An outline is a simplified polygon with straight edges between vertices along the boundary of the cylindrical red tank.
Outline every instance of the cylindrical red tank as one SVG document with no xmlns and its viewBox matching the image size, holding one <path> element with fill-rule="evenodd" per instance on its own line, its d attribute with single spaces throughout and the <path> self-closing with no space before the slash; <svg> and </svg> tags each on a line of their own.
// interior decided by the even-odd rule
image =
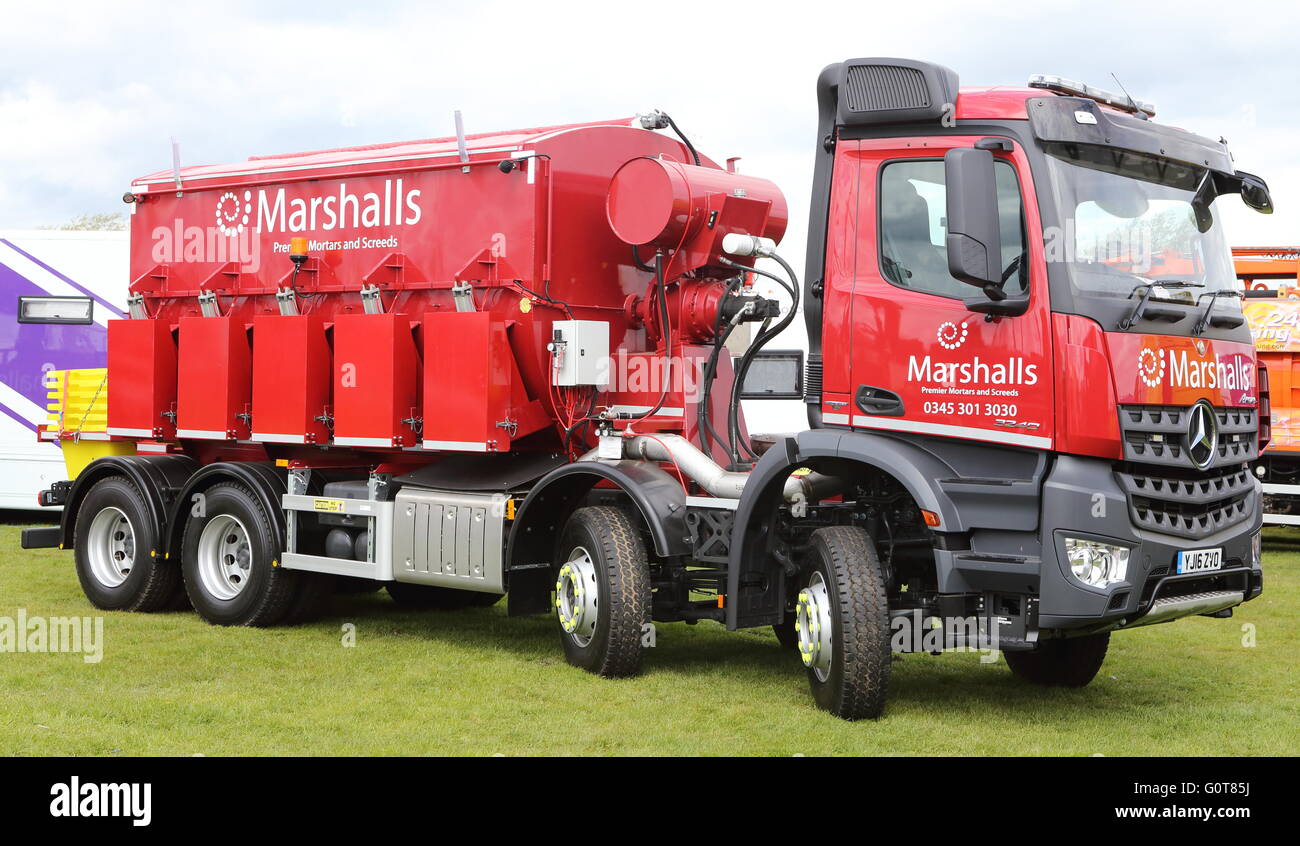
<svg viewBox="0 0 1300 846">
<path fill-rule="evenodd" d="M 726 197 L 767 204 L 768 211 L 759 231 L 746 230 L 747 233 L 779 240 L 787 224 L 788 214 L 783 194 L 775 184 L 766 179 L 686 164 L 666 158 L 645 156 L 628 161 L 614 175 L 610 185 L 606 205 L 607 218 L 612 229 L 625 243 L 674 250 L 686 245 L 706 229 L 717 229 Z"/>
</svg>

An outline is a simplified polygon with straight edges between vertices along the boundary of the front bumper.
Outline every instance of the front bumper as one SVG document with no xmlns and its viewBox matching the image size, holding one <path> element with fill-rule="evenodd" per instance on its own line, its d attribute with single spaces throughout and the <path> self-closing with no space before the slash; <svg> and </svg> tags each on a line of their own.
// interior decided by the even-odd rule
<svg viewBox="0 0 1300 846">
<path fill-rule="evenodd" d="M 1230 523 L 1193 539 L 1142 528 L 1133 518 L 1129 498 L 1111 464 L 1102 460 L 1060 455 L 1044 483 L 1042 500 L 1039 629 L 1094 630 L 1130 627 L 1192 615 L 1221 612 L 1262 593 L 1263 573 L 1252 561 L 1252 537 L 1263 525 L 1259 484 L 1251 477 L 1252 493 L 1244 499 L 1244 510 Z M 1064 539 L 1069 535 L 1130 547 L 1127 579 L 1100 589 L 1086 586 L 1073 577 L 1066 560 Z M 1185 574 L 1174 573 L 1178 551 L 1207 548 L 1223 548 L 1223 566 L 1219 571 Z"/>
</svg>

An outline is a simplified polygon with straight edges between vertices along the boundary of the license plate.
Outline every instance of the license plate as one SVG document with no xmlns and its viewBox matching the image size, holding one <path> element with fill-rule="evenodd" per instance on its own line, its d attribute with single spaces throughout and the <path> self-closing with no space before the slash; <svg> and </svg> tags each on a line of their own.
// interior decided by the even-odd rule
<svg viewBox="0 0 1300 846">
<path fill-rule="evenodd" d="M 1222 548 L 1190 550 L 1178 552 L 1176 572 L 1180 574 L 1219 570 L 1222 566 Z"/>
</svg>

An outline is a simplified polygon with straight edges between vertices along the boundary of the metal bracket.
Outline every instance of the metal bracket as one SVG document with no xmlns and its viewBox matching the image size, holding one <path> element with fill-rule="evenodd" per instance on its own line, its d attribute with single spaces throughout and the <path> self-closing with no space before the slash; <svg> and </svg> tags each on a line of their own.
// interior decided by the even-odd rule
<svg viewBox="0 0 1300 846">
<path fill-rule="evenodd" d="M 311 474 L 311 470 L 307 469 L 290 469 L 287 476 L 288 486 L 288 493 L 292 495 L 306 495 Z"/>
<path fill-rule="evenodd" d="M 296 293 L 292 288 L 282 287 L 277 290 L 275 295 L 280 314 L 283 316 L 294 316 L 300 314 L 296 304 L 297 298 Z"/>
<path fill-rule="evenodd" d="M 367 314 L 379 314 L 384 313 L 383 305 L 378 286 L 372 284 L 363 287 L 360 291 L 364 312 Z"/>
<path fill-rule="evenodd" d="M 386 473 L 370 473 L 367 485 L 367 495 L 370 500 L 381 500 L 391 483 L 392 478 L 392 474 Z"/>
<path fill-rule="evenodd" d="M 219 317 L 221 316 L 216 293 L 209 290 L 200 293 L 197 298 L 200 306 L 201 312 L 204 317 Z"/>
<path fill-rule="evenodd" d="M 145 307 L 143 294 L 137 293 L 135 294 L 130 294 L 127 299 L 128 313 L 131 319 L 147 319 L 148 316 Z"/>
<path fill-rule="evenodd" d="M 457 312 L 465 313 L 478 311 L 473 298 L 473 286 L 467 281 L 453 283 L 451 290 Z"/>
</svg>

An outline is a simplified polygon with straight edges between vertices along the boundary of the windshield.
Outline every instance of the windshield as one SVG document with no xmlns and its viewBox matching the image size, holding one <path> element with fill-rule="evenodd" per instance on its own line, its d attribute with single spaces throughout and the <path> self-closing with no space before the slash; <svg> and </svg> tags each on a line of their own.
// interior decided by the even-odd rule
<svg viewBox="0 0 1300 846">
<path fill-rule="evenodd" d="M 1076 144 L 1044 144 L 1050 173 L 1064 223 L 1062 230 L 1045 237 L 1048 261 L 1066 262 L 1076 296 L 1126 299 L 1135 295 L 1135 288 L 1155 282 L 1176 284 L 1152 289 L 1152 298 L 1191 304 L 1206 293 L 1239 289 L 1231 261 L 1230 250 L 1212 205 L 1198 215 L 1194 197 L 1207 171 L 1166 159 L 1104 147 Z M 1235 298 L 1220 298 L 1215 309 L 1240 309 Z"/>
</svg>

